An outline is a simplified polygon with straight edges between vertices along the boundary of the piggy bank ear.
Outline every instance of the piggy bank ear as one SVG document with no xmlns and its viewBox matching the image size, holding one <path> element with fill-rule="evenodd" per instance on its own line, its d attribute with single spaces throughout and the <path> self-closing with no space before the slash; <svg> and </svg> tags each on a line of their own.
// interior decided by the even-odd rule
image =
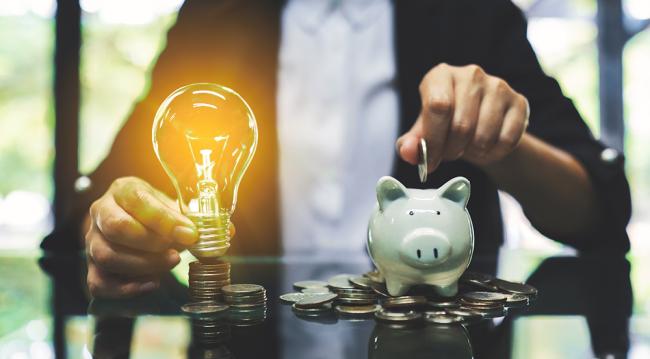
<svg viewBox="0 0 650 359">
<path fill-rule="evenodd" d="M 392 202 L 400 198 L 404 198 L 408 197 L 408 192 L 406 187 L 393 177 L 387 176 L 383 176 L 378 182 L 376 187 L 377 197 L 378 203 L 381 210 L 382 210 Z"/>
<path fill-rule="evenodd" d="M 463 177 L 457 177 L 450 180 L 445 184 L 441 187 L 440 187 L 438 191 L 441 197 L 448 199 L 461 205 L 464 207 L 466 206 L 469 199 L 470 193 L 470 184 L 469 180 Z"/>
</svg>

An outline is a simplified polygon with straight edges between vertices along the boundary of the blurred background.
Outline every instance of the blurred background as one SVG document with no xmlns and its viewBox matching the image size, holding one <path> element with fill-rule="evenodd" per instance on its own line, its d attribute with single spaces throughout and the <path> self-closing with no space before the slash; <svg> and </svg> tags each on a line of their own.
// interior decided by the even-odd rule
<svg viewBox="0 0 650 359">
<path fill-rule="evenodd" d="M 648 27 L 650 0 L 515 0 L 529 18 L 528 36 L 546 72 L 558 79 L 566 95 L 571 97 L 596 136 L 601 136 L 609 146 L 624 152 L 633 201 L 633 217 L 628 228 L 632 244 L 630 255 L 636 312 L 647 314 L 650 310 L 650 278 L 650 264 L 639 259 L 650 255 L 650 146 L 650 34 Z M 55 99 L 54 95 L 57 1 L 53 0 L 0 0 L 0 252 L 10 255 L 38 254 L 40 241 L 53 227 L 52 205 L 55 192 L 54 170 L 55 148 Z M 103 158 L 135 101 L 148 87 L 148 70 L 165 44 L 165 33 L 173 24 L 182 0 L 80 0 L 81 22 L 79 132 L 78 165 L 82 174 L 91 172 Z M 502 195 L 508 235 L 506 248 L 523 248 L 536 254 L 525 259 L 532 269 L 544 256 L 571 251 L 535 232 L 528 224 L 515 202 L 506 195 Z M 34 321 L 24 326 L 25 333 L 36 344 L 47 335 L 44 322 Z M 650 345 L 634 347 L 639 357 L 650 355 Z M 11 260 L 0 262 L 0 271 L 6 274 L 11 266 Z M 7 294 L 0 291 L 0 315 L 5 315 L 1 308 Z M 0 327 L 0 338 L 14 329 Z M 45 311 L 47 303 L 38 301 L 34 306 Z M 27 278 L 42 278 L 34 273 L 21 273 Z M 75 1 L 59 1 L 60 7 Z M 641 322 L 630 325 L 649 325 Z"/>
</svg>

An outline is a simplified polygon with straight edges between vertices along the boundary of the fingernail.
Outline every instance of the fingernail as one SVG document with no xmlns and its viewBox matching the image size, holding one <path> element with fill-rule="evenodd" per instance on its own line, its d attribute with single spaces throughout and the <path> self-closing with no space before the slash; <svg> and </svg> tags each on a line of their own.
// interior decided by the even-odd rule
<svg viewBox="0 0 650 359">
<path fill-rule="evenodd" d="M 182 244 L 188 245 L 194 243 L 198 239 L 198 235 L 195 229 L 190 227 L 182 226 L 176 226 L 173 231 L 173 237 L 175 238 Z"/>
<path fill-rule="evenodd" d="M 140 290 L 143 291 L 150 291 L 155 289 L 159 286 L 158 285 L 156 282 L 150 281 L 151 282 L 146 282 L 140 285 Z"/>
</svg>

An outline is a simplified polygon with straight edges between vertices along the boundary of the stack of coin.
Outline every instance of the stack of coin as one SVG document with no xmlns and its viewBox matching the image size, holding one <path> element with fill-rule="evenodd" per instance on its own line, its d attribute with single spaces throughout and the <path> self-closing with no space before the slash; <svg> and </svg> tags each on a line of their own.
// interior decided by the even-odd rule
<svg viewBox="0 0 650 359">
<path fill-rule="evenodd" d="M 361 276 L 357 276 L 346 274 L 340 274 L 329 279 L 328 284 L 331 290 L 337 294 L 335 309 L 342 317 L 348 318 L 371 315 L 380 308 L 377 304 L 377 295 L 373 289 L 373 282 L 368 278 Z"/>
<path fill-rule="evenodd" d="M 190 262 L 189 269 L 189 289 L 191 301 L 217 301 L 221 300 L 221 288 L 226 285 L 230 285 L 230 263 L 221 261 L 215 261 L 209 264 L 205 264 L 198 261 Z"/>
<path fill-rule="evenodd" d="M 182 311 L 190 316 L 191 322 L 193 340 L 202 347 L 209 347 L 222 344 L 230 340 L 231 336 L 230 326 L 225 320 L 225 314 L 228 310 L 229 306 L 212 301 L 205 301 L 186 304 L 181 307 Z"/>
<path fill-rule="evenodd" d="M 325 294 L 307 294 L 293 303 L 292 308 L 296 315 L 304 317 L 317 317 L 331 313 L 332 306 L 331 303 L 338 296 L 333 293 L 327 293 Z"/>
<path fill-rule="evenodd" d="M 262 322 L 266 319 L 266 290 L 262 286 L 255 284 L 234 284 L 221 287 L 224 302 L 230 306 L 229 317 L 232 324 L 238 326 L 256 325 Z"/>
<path fill-rule="evenodd" d="M 480 291 L 481 292 L 473 292 L 465 293 L 460 300 L 463 308 L 480 313 L 486 318 L 492 318 L 505 316 L 507 313 L 505 306 L 508 296 L 504 294 L 500 293 Z"/>
</svg>

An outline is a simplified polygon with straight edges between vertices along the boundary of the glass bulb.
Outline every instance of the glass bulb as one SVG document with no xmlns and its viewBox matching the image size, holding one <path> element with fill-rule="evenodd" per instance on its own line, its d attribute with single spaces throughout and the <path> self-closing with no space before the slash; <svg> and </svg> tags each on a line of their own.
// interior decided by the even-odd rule
<svg viewBox="0 0 650 359">
<path fill-rule="evenodd" d="M 257 124 L 253 113 L 248 105 L 240 95 L 231 89 L 212 83 L 196 83 L 179 88 L 165 99 L 156 113 L 152 130 L 153 149 L 177 192 L 180 210 L 194 222 L 199 232 L 199 241 L 190 248 L 190 252 L 201 261 L 208 261 L 225 254 L 230 245 L 230 220 L 236 205 L 238 186 L 255 153 L 258 137 Z"/>
</svg>

